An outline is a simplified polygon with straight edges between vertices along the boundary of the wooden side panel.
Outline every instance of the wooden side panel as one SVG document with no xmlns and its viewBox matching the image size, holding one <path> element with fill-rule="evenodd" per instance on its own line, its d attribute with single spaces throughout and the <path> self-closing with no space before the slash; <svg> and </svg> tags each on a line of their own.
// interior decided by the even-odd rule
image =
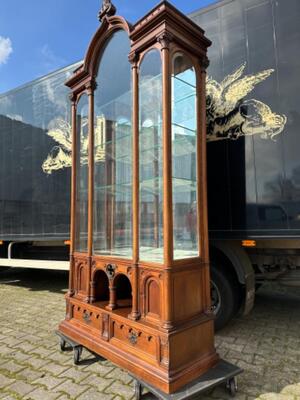
<svg viewBox="0 0 300 400">
<path fill-rule="evenodd" d="M 170 337 L 170 365 L 171 369 L 176 369 L 186 365 L 190 365 L 215 353 L 214 345 L 213 326 L 213 321 L 206 321 L 208 322 L 187 329 L 175 334 Z"/>
<path fill-rule="evenodd" d="M 174 317 L 176 321 L 184 320 L 195 315 L 200 314 L 203 309 L 202 277 L 202 273 L 200 268 L 194 271 L 181 272 L 174 274 L 173 281 L 173 289 L 174 311 Z"/>
</svg>

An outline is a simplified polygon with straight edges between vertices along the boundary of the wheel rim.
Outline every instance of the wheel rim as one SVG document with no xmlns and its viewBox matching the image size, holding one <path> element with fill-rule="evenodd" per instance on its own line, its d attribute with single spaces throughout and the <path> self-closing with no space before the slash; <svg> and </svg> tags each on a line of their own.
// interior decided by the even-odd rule
<svg viewBox="0 0 300 400">
<path fill-rule="evenodd" d="M 221 305 L 221 297 L 220 292 L 216 284 L 212 281 L 211 282 L 211 296 L 212 310 L 215 315 L 220 311 Z"/>
</svg>

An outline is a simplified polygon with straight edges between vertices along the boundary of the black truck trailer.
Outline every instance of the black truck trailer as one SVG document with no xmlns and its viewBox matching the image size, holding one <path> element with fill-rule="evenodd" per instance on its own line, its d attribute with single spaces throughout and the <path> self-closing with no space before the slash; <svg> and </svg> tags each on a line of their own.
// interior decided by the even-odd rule
<svg viewBox="0 0 300 400">
<path fill-rule="evenodd" d="M 213 44 L 209 51 L 210 64 L 207 81 L 207 129 L 209 226 L 213 308 L 217 316 L 216 324 L 218 328 L 224 326 L 238 311 L 246 313 L 252 309 L 256 287 L 267 281 L 275 281 L 288 286 L 300 286 L 300 139 L 298 135 L 300 120 L 300 2 L 296 0 L 224 0 L 191 14 L 191 18 L 203 28 Z M 70 172 L 71 160 L 68 92 L 63 84 L 68 75 L 76 68 L 76 64 L 0 96 L 0 239 L 1 265 L 67 268 L 69 229 Z"/>
</svg>

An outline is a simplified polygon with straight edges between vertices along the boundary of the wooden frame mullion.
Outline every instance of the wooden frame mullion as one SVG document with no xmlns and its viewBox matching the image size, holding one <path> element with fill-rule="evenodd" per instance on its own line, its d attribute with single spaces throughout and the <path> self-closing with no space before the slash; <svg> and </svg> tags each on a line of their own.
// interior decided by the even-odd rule
<svg viewBox="0 0 300 400">
<path fill-rule="evenodd" d="M 70 296 L 74 295 L 74 260 L 75 240 L 76 230 L 75 226 L 76 214 L 76 173 L 77 163 L 76 159 L 77 147 L 77 123 L 76 118 L 77 110 L 76 97 L 72 93 L 70 97 L 72 103 L 71 107 L 72 131 L 72 155 L 71 178 L 71 208 L 70 212 L 71 216 L 70 229 L 70 260 L 69 283 L 69 288 L 68 295 Z"/>
<path fill-rule="evenodd" d="M 210 285 L 209 252 L 208 218 L 207 187 L 207 162 L 206 155 L 207 151 L 206 132 L 206 76 L 207 60 L 205 57 L 199 64 L 196 69 L 197 75 L 197 128 L 198 132 L 197 139 L 197 171 L 198 179 L 197 190 L 197 196 L 199 236 L 199 250 L 202 264 L 204 268 L 203 290 L 204 308 L 207 313 L 210 313 L 211 306 Z"/>
<path fill-rule="evenodd" d="M 133 106 L 132 115 L 132 130 L 133 134 L 132 141 L 132 177 L 133 181 L 132 186 L 132 236 L 133 240 L 132 244 L 133 248 L 133 265 L 132 284 L 133 288 L 132 309 L 130 316 L 131 319 L 136 320 L 140 317 L 139 302 L 138 277 L 139 273 L 138 269 L 139 257 L 139 212 L 140 214 L 139 205 L 139 82 L 138 59 L 135 52 L 128 57 L 132 65 L 132 102 Z"/>
<path fill-rule="evenodd" d="M 94 87 L 93 80 L 86 85 L 89 104 L 88 137 L 88 247 L 87 251 L 88 255 L 88 264 L 87 295 L 88 293 L 87 299 L 88 303 L 93 301 L 93 296 L 91 284 L 92 278 L 92 266 L 93 244 L 93 225 L 94 193 Z"/>
<path fill-rule="evenodd" d="M 171 65 L 169 44 L 171 39 L 168 34 L 163 34 L 158 39 L 162 47 L 162 75 L 163 97 L 163 203 L 164 207 L 163 214 L 164 254 L 164 263 L 165 267 L 171 267 L 173 260 L 173 222 L 172 199 L 172 147 L 171 136 L 172 126 L 171 95 Z"/>
</svg>

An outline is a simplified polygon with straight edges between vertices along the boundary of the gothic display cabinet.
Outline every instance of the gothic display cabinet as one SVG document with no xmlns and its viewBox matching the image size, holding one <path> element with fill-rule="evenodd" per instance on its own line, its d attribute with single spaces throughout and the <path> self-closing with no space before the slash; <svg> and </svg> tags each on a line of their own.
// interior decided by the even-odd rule
<svg viewBox="0 0 300 400">
<path fill-rule="evenodd" d="M 99 14 L 101 24 L 90 44 L 83 64 L 66 83 L 71 89 L 73 146 L 71 244 L 71 263 L 66 319 L 59 325 L 59 332 L 75 342 L 108 359 L 166 393 L 172 393 L 202 375 L 219 362 L 214 345 L 213 315 L 211 311 L 208 248 L 206 185 L 205 70 L 208 64 L 206 53 L 210 41 L 204 37 L 204 31 L 165 0 L 133 26 L 115 14 L 117 9 L 109 2 L 105 1 Z"/>
</svg>

